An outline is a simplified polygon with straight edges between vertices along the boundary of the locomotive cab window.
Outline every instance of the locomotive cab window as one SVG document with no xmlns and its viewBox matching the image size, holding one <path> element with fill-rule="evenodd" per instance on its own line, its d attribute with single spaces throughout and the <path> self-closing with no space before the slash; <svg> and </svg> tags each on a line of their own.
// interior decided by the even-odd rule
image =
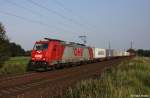
<svg viewBox="0 0 150 98">
<path fill-rule="evenodd" d="M 35 44 L 34 49 L 35 50 L 44 50 L 48 48 L 48 43 L 42 43 L 40 44 Z"/>
</svg>

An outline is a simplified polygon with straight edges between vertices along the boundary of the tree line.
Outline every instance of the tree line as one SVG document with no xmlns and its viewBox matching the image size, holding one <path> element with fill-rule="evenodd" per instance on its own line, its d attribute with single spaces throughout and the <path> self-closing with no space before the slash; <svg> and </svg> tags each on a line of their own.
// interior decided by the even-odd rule
<svg viewBox="0 0 150 98">
<path fill-rule="evenodd" d="M 2 63 L 10 57 L 21 56 L 30 55 L 30 51 L 25 51 L 20 45 L 13 42 L 10 42 L 8 36 L 6 35 L 6 31 L 4 26 L 0 21 L 0 65 Z"/>
<path fill-rule="evenodd" d="M 136 51 L 138 56 L 150 57 L 150 50 L 139 49 Z"/>
</svg>

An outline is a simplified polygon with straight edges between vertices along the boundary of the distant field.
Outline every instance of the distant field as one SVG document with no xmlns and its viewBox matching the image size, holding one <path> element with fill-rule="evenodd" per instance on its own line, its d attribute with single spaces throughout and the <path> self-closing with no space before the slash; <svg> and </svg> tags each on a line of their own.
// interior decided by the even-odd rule
<svg viewBox="0 0 150 98">
<path fill-rule="evenodd" d="M 26 67 L 30 59 L 30 57 L 12 57 L 7 61 L 6 61 L 2 67 L 0 69 L 0 75 L 10 74 L 25 73 L 26 71 Z"/>
<path fill-rule="evenodd" d="M 12 57 L 7 61 L 6 61 L 4 65 L 26 65 L 28 62 L 30 58 L 31 57 Z"/>
<path fill-rule="evenodd" d="M 62 97 L 67 98 L 137 98 L 134 96 L 144 96 L 142 97 L 137 97 L 140 98 L 150 98 L 150 58 L 137 57 L 130 61 L 125 61 L 115 68 L 109 69 L 111 70 L 106 70 L 103 74 L 95 79 L 90 79 L 82 81 L 79 83 L 73 88 L 69 88 L 65 95 Z"/>
</svg>

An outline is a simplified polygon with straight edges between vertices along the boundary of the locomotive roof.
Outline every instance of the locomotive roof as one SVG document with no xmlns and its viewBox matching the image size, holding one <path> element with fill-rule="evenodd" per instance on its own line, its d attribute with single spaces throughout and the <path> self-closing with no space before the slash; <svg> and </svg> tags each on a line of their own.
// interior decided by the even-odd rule
<svg viewBox="0 0 150 98">
<path fill-rule="evenodd" d="M 48 43 L 48 41 L 36 41 L 36 43 Z"/>
<path fill-rule="evenodd" d="M 72 42 L 68 42 L 56 39 L 47 38 L 43 38 L 47 41 L 38 41 L 35 43 L 48 43 L 50 41 L 58 41 L 67 46 L 71 46 L 84 47 L 89 47 L 83 44 Z"/>
<path fill-rule="evenodd" d="M 56 39 L 48 38 L 44 38 L 45 40 L 52 41 L 57 41 L 61 42 L 65 45 L 73 46 L 77 45 L 75 46 L 84 46 L 85 48 L 86 45 L 78 43 L 72 42 L 68 42 Z"/>
<path fill-rule="evenodd" d="M 51 41 L 55 41 L 64 42 L 64 41 L 56 39 L 48 38 L 43 38 L 46 40 Z"/>
</svg>

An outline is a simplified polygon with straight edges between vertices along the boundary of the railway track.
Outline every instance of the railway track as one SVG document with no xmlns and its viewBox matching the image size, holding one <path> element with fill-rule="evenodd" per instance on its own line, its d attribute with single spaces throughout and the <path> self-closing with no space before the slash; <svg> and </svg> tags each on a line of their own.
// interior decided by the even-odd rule
<svg viewBox="0 0 150 98">
<path fill-rule="evenodd" d="M 37 73 L 28 73 L 28 74 L 11 77 L 0 79 L 0 97 L 3 98 L 10 98 L 8 97 L 14 98 L 18 97 L 19 98 L 41 98 L 41 96 L 44 98 L 51 96 L 57 96 L 62 95 L 67 88 L 72 85 L 81 80 L 86 79 L 95 75 L 100 74 L 104 70 L 107 68 L 109 68 L 115 65 L 117 65 L 122 61 L 130 58 L 121 58 L 117 59 L 114 59 L 109 61 L 105 61 L 97 63 L 84 65 L 85 66 L 80 66 L 68 68 L 61 70 L 47 72 Z"/>
<path fill-rule="evenodd" d="M 12 79 L 18 78 L 31 75 L 34 74 L 38 74 L 34 72 L 25 72 L 27 73 L 19 74 L 7 75 L 1 75 L 0 78 L 0 82 L 3 81 L 4 81 L 7 80 L 5 81 Z"/>
</svg>

